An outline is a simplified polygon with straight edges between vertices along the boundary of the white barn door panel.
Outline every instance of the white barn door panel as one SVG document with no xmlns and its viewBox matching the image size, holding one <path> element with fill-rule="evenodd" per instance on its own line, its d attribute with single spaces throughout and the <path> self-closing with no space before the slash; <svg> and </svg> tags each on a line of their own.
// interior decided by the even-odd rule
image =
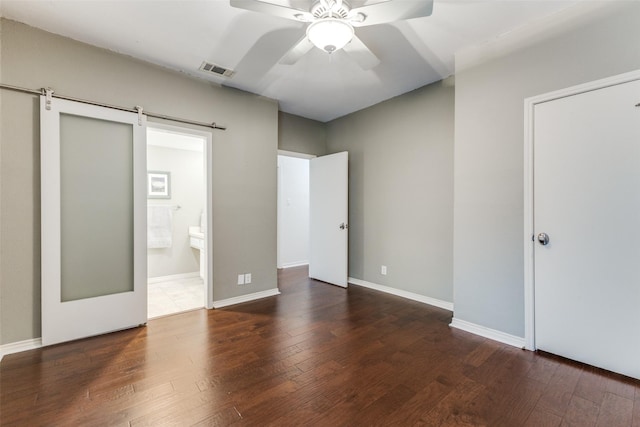
<svg viewBox="0 0 640 427">
<path fill-rule="evenodd" d="M 136 114 L 54 98 L 49 107 L 44 95 L 41 100 L 41 171 L 42 249 L 42 343 L 46 345 L 77 339 L 144 324 L 147 320 L 146 255 L 146 121 Z"/>
</svg>

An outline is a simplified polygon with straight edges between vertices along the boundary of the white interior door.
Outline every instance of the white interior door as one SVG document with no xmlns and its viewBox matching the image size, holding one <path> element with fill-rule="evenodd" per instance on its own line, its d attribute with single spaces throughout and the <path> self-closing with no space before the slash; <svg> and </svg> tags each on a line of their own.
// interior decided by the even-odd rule
<svg viewBox="0 0 640 427">
<path fill-rule="evenodd" d="M 342 152 L 334 154 L 310 159 L 309 180 L 309 200 L 310 204 L 309 229 L 310 250 L 309 255 L 309 277 L 347 288 L 348 265 L 348 152 Z"/>
<path fill-rule="evenodd" d="M 48 110 L 44 95 L 41 100 L 41 188 L 42 254 L 42 343 L 48 345 L 122 329 L 146 323 L 147 316 L 146 297 L 146 122 L 136 114 L 54 98 Z"/>
<path fill-rule="evenodd" d="M 640 100 L 640 81 L 632 81 L 535 105 L 534 122 L 535 336 L 536 348 L 640 379 L 640 108 L 635 106 Z M 538 241 L 539 233 L 547 233 L 549 240 L 546 246 Z"/>
</svg>

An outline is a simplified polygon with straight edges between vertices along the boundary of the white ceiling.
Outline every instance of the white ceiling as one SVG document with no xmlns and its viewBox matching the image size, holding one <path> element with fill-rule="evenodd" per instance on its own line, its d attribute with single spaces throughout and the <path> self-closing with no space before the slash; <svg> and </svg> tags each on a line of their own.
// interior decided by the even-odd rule
<svg viewBox="0 0 640 427">
<path fill-rule="evenodd" d="M 304 34 L 306 24 L 268 15 L 232 8 L 227 0 L 194 1 L 190 0 L 1 0 L 0 7 L 2 16 L 61 35 L 132 56 L 226 86 L 230 86 L 278 100 L 282 111 L 325 122 L 361 109 L 454 74 L 454 53 L 484 43 L 531 22 L 537 21 L 577 4 L 580 0 L 435 0 L 433 14 L 427 17 L 387 24 L 358 28 L 355 32 L 381 60 L 381 64 L 369 71 L 363 71 L 342 50 L 330 55 L 315 48 L 294 65 L 282 65 L 277 62 Z M 197 71 L 204 60 L 235 70 L 236 74 L 228 79 Z M 271 0 L 275 3 L 287 4 L 287 0 Z"/>
</svg>

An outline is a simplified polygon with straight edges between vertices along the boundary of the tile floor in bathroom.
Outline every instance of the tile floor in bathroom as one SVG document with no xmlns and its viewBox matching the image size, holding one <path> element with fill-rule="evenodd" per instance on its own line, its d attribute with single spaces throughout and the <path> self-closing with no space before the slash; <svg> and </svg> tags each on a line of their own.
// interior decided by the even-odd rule
<svg viewBox="0 0 640 427">
<path fill-rule="evenodd" d="M 148 319 L 204 307 L 204 287 L 202 278 L 196 277 L 183 279 L 173 280 L 169 280 L 161 282 L 148 284 Z"/>
</svg>

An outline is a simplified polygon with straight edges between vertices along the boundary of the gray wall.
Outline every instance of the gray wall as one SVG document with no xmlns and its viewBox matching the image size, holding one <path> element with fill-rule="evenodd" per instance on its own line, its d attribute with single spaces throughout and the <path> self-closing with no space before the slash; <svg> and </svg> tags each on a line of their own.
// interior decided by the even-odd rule
<svg viewBox="0 0 640 427">
<path fill-rule="evenodd" d="M 430 85 L 328 123 L 327 142 L 329 152 L 349 151 L 349 276 L 449 302 L 453 301 L 452 278 L 452 262 L 454 87 L 452 79 Z M 381 265 L 388 266 L 388 275 L 381 275 Z"/>
<path fill-rule="evenodd" d="M 3 268 L 2 255 L 2 247 L 1 243 L 3 234 L 3 223 L 2 214 L 3 198 L 2 183 L 3 169 L 2 152 L 3 138 L 2 125 L 1 121 L 3 108 L 2 103 L 2 95 L 0 92 L 0 344 L 4 343 L 3 338 L 2 326 L 3 312 L 2 308 L 4 304 L 2 285 Z M 0 17 L 0 82 L 4 81 L 2 78 L 2 45 L 3 21 Z"/>
<path fill-rule="evenodd" d="M 472 68 L 456 73 L 455 119 L 454 286 L 455 317 L 520 337 L 524 336 L 523 223 L 523 156 L 524 98 L 640 68 L 640 3 L 627 3 L 624 9 L 595 13 L 592 24 L 585 24 L 567 33 Z"/>
<path fill-rule="evenodd" d="M 147 277 L 152 278 L 178 274 L 199 272 L 199 250 L 191 248 L 188 227 L 193 226 L 200 227 L 200 217 L 205 205 L 204 178 L 204 157 L 202 152 L 147 145 L 147 170 L 166 171 L 171 172 L 171 199 L 147 199 L 147 205 L 179 205 L 181 209 L 172 211 L 172 246 L 168 248 L 147 248 L 148 261 L 147 270 Z"/>
<path fill-rule="evenodd" d="M 286 113 L 279 112 L 278 121 L 279 125 L 278 144 L 278 149 L 283 150 L 301 153 L 317 155 L 322 155 L 327 154 L 326 139 L 326 124 L 316 121 Z"/>
<path fill-rule="evenodd" d="M 1 68 L 2 82 L 29 88 L 53 87 L 58 93 L 123 106 L 142 105 L 146 110 L 207 122 L 215 121 L 228 126 L 228 130 L 213 132 L 213 259 L 214 300 L 276 288 L 276 165 L 278 134 L 278 108 L 276 102 L 236 90 L 217 87 L 150 64 L 54 35 L 12 21 L 2 20 Z M 0 270 L 0 286 L 2 294 L 1 344 L 40 337 L 40 253 L 39 117 L 37 97 L 2 90 L 1 151 Z M 253 273 L 253 284 L 241 287 L 235 285 L 238 273 Z"/>
</svg>

